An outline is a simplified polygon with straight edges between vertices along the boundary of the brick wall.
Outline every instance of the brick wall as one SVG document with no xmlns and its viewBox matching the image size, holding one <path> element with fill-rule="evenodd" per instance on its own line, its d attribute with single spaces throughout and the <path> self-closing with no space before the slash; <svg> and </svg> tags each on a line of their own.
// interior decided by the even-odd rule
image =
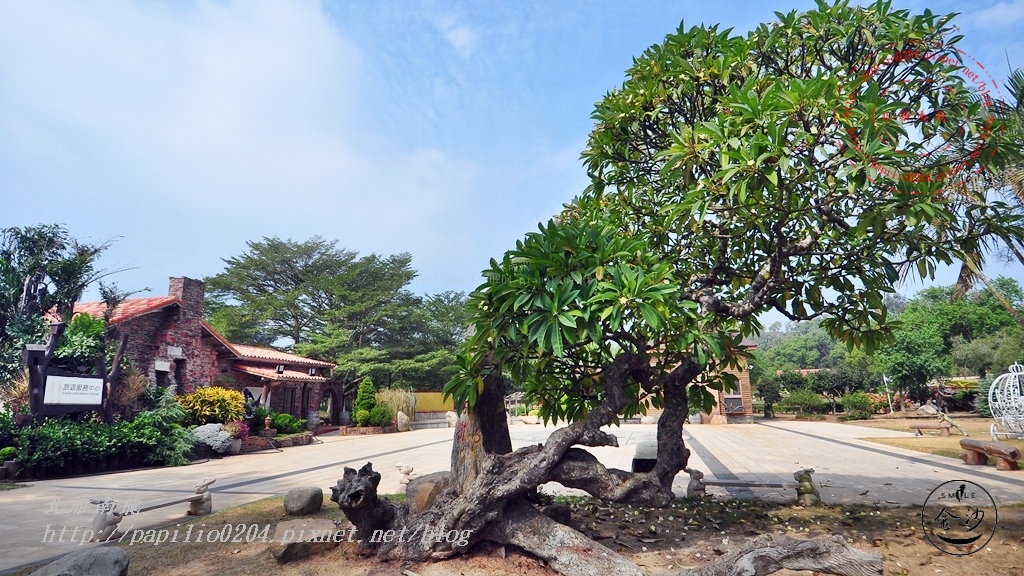
<svg viewBox="0 0 1024 576">
<path fill-rule="evenodd" d="M 168 294 L 182 300 L 184 307 L 172 306 L 122 322 L 118 327 L 129 336 L 126 353 L 129 359 L 153 381 L 177 387 L 182 392 L 189 392 L 199 386 L 209 385 L 214 382 L 218 373 L 217 353 L 212 344 L 203 340 L 202 313 L 205 284 L 201 281 L 183 277 L 170 279 Z M 162 374 L 157 374 L 156 365 L 158 361 L 169 363 L 169 370 Z M 168 347 L 181 348 L 181 355 L 171 354 Z"/>
</svg>

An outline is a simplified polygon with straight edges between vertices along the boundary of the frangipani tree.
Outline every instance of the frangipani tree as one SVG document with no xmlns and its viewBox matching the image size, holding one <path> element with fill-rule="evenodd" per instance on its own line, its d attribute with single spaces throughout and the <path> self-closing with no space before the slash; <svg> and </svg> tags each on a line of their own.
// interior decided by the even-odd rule
<svg viewBox="0 0 1024 576">
<path fill-rule="evenodd" d="M 725 369 L 743 364 L 742 337 L 761 330 L 756 314 L 774 308 L 793 320 L 823 319 L 822 326 L 852 347 L 874 348 L 889 339 L 892 327 L 883 300 L 907 269 L 926 277 L 940 264 L 953 262 L 967 226 L 965 202 L 997 214 L 1003 229 L 1021 235 L 1021 222 L 1000 204 L 954 196 L 950 183 L 1020 154 L 1007 144 L 999 119 L 989 116 L 957 69 L 951 17 L 894 10 L 885 1 L 863 9 L 842 1 L 804 13 L 777 14 L 779 21 L 742 36 L 712 27 L 682 28 L 635 60 L 622 87 L 607 94 L 594 111 L 595 127 L 583 156 L 592 184 L 561 213 L 490 265 L 468 304 L 473 333 L 461 350 L 459 374 L 444 388 L 465 411 L 457 428 L 447 488 L 429 508 L 385 522 L 413 529 L 472 530 L 473 538 L 513 543 L 538 555 L 564 574 L 640 573 L 613 552 L 536 513 L 521 497 L 545 482 L 557 481 L 609 500 L 664 506 L 672 499 L 672 481 L 688 460 L 680 430 L 690 408 L 708 410 L 715 391 L 731 384 Z M 616 439 L 599 428 L 642 411 L 645 404 L 665 408 L 658 424 L 658 462 L 649 474 L 607 470 L 580 446 L 615 445 Z M 512 451 L 503 404 L 506 377 L 519 382 L 546 419 L 567 421 L 543 444 Z M 805 568 L 833 574 L 880 574 L 880 562 L 843 546 L 829 563 L 790 548 L 779 557 L 801 557 Z M 463 550 L 447 544 L 416 542 L 381 543 L 374 551 L 381 557 L 412 559 L 443 558 Z M 732 557 L 704 573 L 729 573 L 739 562 Z"/>
</svg>

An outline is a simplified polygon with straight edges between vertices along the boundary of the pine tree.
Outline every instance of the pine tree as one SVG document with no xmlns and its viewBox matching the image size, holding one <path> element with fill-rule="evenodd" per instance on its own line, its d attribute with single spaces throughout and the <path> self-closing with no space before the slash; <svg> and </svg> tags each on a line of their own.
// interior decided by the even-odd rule
<svg viewBox="0 0 1024 576">
<path fill-rule="evenodd" d="M 376 390 L 371 378 L 366 378 L 360 383 L 355 402 L 354 411 L 357 413 L 362 410 L 369 412 L 373 409 L 376 403 L 375 396 Z"/>
</svg>

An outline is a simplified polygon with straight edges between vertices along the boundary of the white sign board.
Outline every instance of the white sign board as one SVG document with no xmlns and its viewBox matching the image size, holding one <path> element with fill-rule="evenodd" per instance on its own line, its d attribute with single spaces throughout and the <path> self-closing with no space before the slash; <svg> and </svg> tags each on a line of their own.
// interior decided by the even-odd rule
<svg viewBox="0 0 1024 576">
<path fill-rule="evenodd" d="M 102 405 L 103 380 L 101 377 L 73 377 L 49 375 L 46 378 L 44 397 L 44 404 L 57 405 Z"/>
</svg>

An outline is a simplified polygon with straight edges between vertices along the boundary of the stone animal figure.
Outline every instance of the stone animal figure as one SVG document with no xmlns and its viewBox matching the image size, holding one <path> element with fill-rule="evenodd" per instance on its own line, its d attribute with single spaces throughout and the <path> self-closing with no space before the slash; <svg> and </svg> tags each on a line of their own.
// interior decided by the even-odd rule
<svg viewBox="0 0 1024 576">
<path fill-rule="evenodd" d="M 688 468 L 684 468 L 684 471 L 687 472 L 690 477 L 687 487 L 686 499 L 700 498 L 706 496 L 706 487 L 702 481 L 704 475 L 701 471 Z"/>
<path fill-rule="evenodd" d="M 98 505 L 97 512 L 92 521 L 93 541 L 104 541 L 110 539 L 112 535 L 116 532 L 118 525 L 122 519 L 121 515 L 115 513 L 116 502 L 105 500 L 90 500 L 90 503 Z"/>
<path fill-rule="evenodd" d="M 203 496 L 201 499 L 190 502 L 190 506 L 187 515 L 194 516 L 206 515 L 212 513 L 212 494 L 209 493 L 209 486 L 214 483 L 216 479 L 208 480 L 204 479 L 194 487 L 194 492 Z"/>
<path fill-rule="evenodd" d="M 809 468 L 800 470 L 794 473 L 794 479 L 798 482 L 797 491 L 799 504 L 808 506 L 820 504 L 820 497 L 818 492 L 813 483 L 811 476 L 815 471 Z"/>
<path fill-rule="evenodd" d="M 358 471 L 345 466 L 343 476 L 331 490 L 331 501 L 336 502 L 350 522 L 356 527 L 357 535 L 360 540 L 358 552 L 365 555 L 373 554 L 379 543 L 370 542 L 375 530 L 389 530 L 406 514 L 406 509 L 377 496 L 377 488 L 381 479 L 381 474 L 372 470 L 372 463 L 368 462 Z"/>
</svg>

